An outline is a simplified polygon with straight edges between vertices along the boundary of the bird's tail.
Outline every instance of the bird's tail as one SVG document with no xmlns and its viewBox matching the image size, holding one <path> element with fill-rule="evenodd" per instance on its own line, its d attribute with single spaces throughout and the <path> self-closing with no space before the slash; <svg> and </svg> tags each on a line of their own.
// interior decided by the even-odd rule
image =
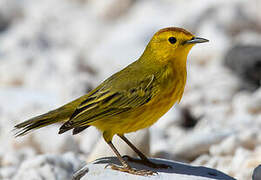
<svg viewBox="0 0 261 180">
<path fill-rule="evenodd" d="M 72 112 L 68 110 L 65 106 L 59 108 L 41 115 L 35 117 L 16 125 L 14 131 L 15 131 L 15 135 L 16 137 L 25 135 L 33 130 L 41 128 L 58 122 L 62 122 L 68 120 Z"/>
</svg>

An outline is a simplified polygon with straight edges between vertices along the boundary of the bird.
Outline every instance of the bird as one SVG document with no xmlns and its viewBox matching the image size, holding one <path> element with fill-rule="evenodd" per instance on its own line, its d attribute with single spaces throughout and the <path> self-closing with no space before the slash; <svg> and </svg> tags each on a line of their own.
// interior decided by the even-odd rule
<svg viewBox="0 0 261 180">
<path fill-rule="evenodd" d="M 174 104 L 179 103 L 183 95 L 187 76 L 187 57 L 191 49 L 196 44 L 210 41 L 204 38 L 197 37 L 185 29 L 177 27 L 168 27 L 159 30 L 152 37 L 141 56 L 135 61 L 105 80 L 93 90 L 86 94 L 58 108 L 41 115 L 32 118 L 19 124 L 15 125 L 16 137 L 24 135 L 34 130 L 56 123 L 63 123 L 60 128 L 58 133 L 61 134 L 67 131 L 72 130 L 73 135 L 77 134 L 92 126 L 96 127 L 102 134 L 105 141 L 116 155 L 121 165 L 108 164 L 112 169 L 127 173 L 144 176 L 153 175 L 155 171 L 133 169 L 112 143 L 113 136 L 117 135 L 133 149 L 140 158 L 139 160 L 147 166 L 155 168 L 168 168 L 167 165 L 154 163 L 145 155 L 139 150 L 126 138 L 125 134 L 149 127 L 159 120 Z M 126 156 L 131 160 L 135 160 L 130 157 Z"/>
</svg>

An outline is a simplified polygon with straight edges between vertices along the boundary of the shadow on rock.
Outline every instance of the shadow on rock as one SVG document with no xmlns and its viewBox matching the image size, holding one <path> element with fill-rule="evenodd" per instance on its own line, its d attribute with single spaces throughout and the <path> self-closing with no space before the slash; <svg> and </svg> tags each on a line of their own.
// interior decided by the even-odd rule
<svg viewBox="0 0 261 180">
<path fill-rule="evenodd" d="M 211 179 L 222 180 L 235 180 L 235 179 L 217 170 L 205 167 L 199 166 L 193 166 L 186 164 L 183 163 L 160 159 L 150 159 L 152 162 L 160 164 L 165 164 L 170 166 L 172 168 L 162 169 L 155 169 L 145 166 L 141 164 L 128 161 L 131 166 L 132 167 L 138 169 L 143 169 L 155 171 L 159 174 L 163 175 L 163 177 L 165 173 L 169 174 L 173 174 L 186 175 L 198 177 L 203 177 Z M 113 163 L 111 164 L 121 165 L 117 158 L 115 157 L 106 157 L 98 159 L 91 164 L 93 165 L 105 165 L 102 167 L 104 167 L 108 164 Z M 89 171 L 88 166 L 90 166 L 90 164 L 88 164 L 74 174 L 74 176 L 73 180 L 78 180 L 82 177 Z M 84 174 L 82 173 L 85 172 Z M 123 172 L 118 172 L 121 173 Z M 192 178 L 187 178 L 190 179 Z"/>
</svg>

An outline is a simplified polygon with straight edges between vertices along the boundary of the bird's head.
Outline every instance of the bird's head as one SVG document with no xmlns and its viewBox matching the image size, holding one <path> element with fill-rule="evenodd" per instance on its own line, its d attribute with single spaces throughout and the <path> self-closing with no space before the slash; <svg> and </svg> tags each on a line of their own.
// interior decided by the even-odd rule
<svg viewBox="0 0 261 180">
<path fill-rule="evenodd" d="M 192 34 L 184 29 L 175 27 L 168 27 L 170 28 L 165 28 L 160 30 L 156 33 L 154 35 L 146 48 L 144 55 L 148 57 L 152 58 L 157 61 L 164 62 L 173 61 L 186 61 L 187 56 L 190 50 L 195 44 L 200 43 L 208 42 L 208 40 L 203 38 L 196 37 Z"/>
</svg>

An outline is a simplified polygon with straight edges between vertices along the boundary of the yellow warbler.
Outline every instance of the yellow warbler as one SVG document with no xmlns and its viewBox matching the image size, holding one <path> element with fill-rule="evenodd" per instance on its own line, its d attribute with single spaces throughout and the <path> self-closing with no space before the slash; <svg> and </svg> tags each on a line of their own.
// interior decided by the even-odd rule
<svg viewBox="0 0 261 180">
<path fill-rule="evenodd" d="M 32 130 L 40 128 L 58 122 L 64 122 L 59 131 L 60 134 L 72 129 L 74 134 L 81 132 L 90 126 L 94 126 L 102 132 L 104 139 L 116 154 L 122 165 L 123 166 L 110 165 L 112 169 L 139 175 L 152 175 L 154 172 L 146 170 L 138 170 L 130 167 L 126 161 L 121 156 L 112 143 L 112 139 L 115 134 L 124 140 L 141 158 L 141 162 L 151 167 L 158 168 L 166 168 L 166 165 L 153 163 L 132 144 L 124 135 L 124 134 L 148 127 L 152 125 L 172 107 L 175 103 L 180 101 L 182 97 L 186 81 L 186 69 L 187 55 L 194 44 L 199 43 L 208 42 L 207 39 L 196 37 L 189 32 L 181 28 L 171 27 L 159 30 L 152 38 L 140 58 L 122 70 L 116 73 L 107 79 L 91 92 L 59 108 L 30 119 L 15 126 L 18 131 L 16 135 L 19 136 L 24 135 Z"/>
</svg>

